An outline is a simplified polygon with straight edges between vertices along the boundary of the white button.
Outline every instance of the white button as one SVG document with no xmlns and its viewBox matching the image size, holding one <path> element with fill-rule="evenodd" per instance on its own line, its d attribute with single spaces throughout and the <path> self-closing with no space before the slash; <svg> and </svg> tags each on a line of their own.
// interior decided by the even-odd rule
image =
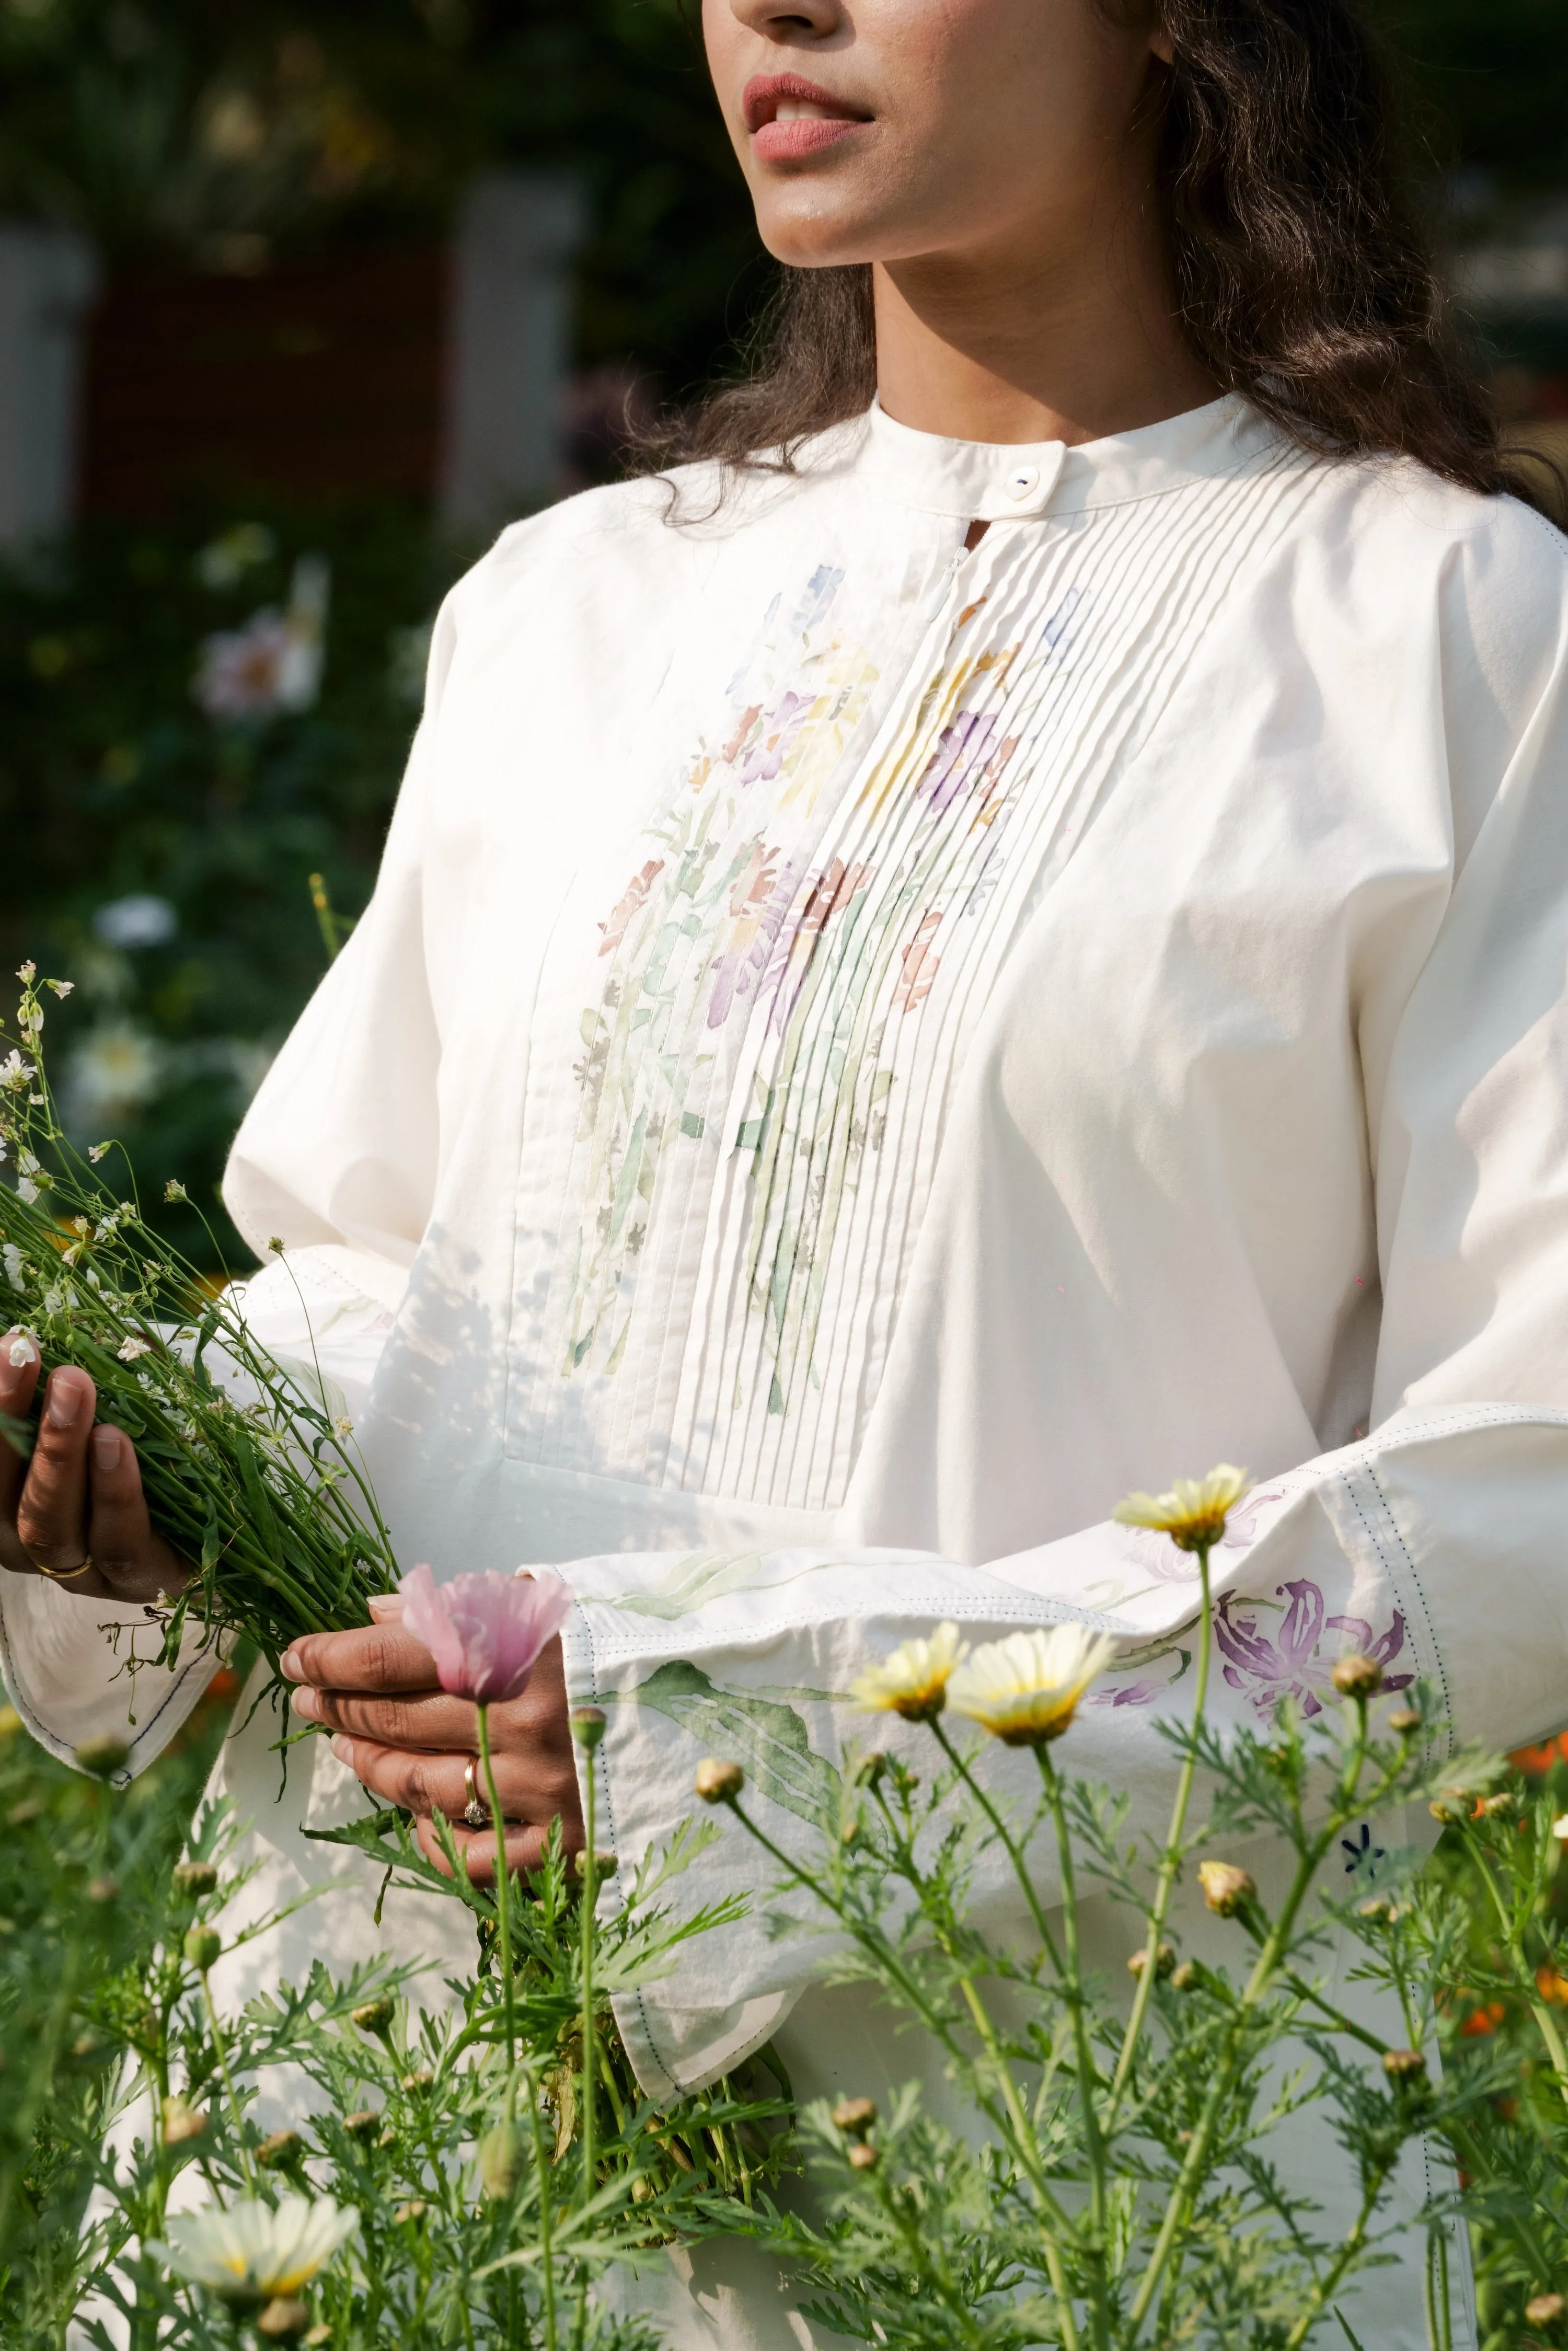
<svg viewBox="0 0 1568 2351">
<path fill-rule="evenodd" d="M 1008 478 L 1006 486 L 1009 496 L 1016 501 L 1020 501 L 1030 496 L 1038 486 L 1040 479 L 1039 468 L 1032 466 L 1023 466 L 1012 473 Z"/>
</svg>

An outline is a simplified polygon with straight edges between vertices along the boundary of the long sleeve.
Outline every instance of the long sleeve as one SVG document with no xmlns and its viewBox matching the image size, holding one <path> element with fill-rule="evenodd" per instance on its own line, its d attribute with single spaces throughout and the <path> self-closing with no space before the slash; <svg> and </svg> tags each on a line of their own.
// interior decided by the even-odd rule
<svg viewBox="0 0 1568 2351">
<path fill-rule="evenodd" d="M 1394 1686 L 1419 1677 L 1437 1690 L 1451 1738 L 1513 1746 L 1568 1721 L 1568 716 L 1560 650 L 1469 847 L 1423 964 L 1392 996 L 1369 971 L 1354 1007 L 1365 1082 L 1382 1311 L 1369 1434 L 1260 1482 L 1218 1555 L 1216 1711 L 1234 1721 L 1264 1720 L 1284 1695 L 1316 1708 L 1336 1655 L 1370 1648 Z M 1189 1567 L 1165 1540 L 1106 1521 L 979 1567 L 924 1553 L 824 1546 L 739 1556 L 599 1558 L 563 1568 L 580 1600 L 568 1649 L 573 1698 L 607 1708 L 601 1800 L 618 1851 L 633 1858 L 693 1811 L 692 1772 L 705 1752 L 735 1757 L 768 1835 L 804 1862 L 850 1740 L 918 1751 L 922 1735 L 852 1713 L 843 1696 L 855 1674 L 908 1634 L 950 1617 L 971 1641 L 1069 1615 L 1121 1634 L 1125 1646 L 1074 1725 L 1064 1756 L 1071 1770 L 1131 1792 L 1135 1829 L 1164 1818 L 1174 1767 L 1155 1725 L 1185 1704 L 1197 1595 Z M 702 2080 L 772 2030 L 823 1959 L 809 1902 L 774 1897 L 778 1870 L 729 1823 L 682 1883 L 686 1904 L 744 1887 L 753 1897 L 747 1920 L 689 1944 L 678 1976 L 621 2003 L 621 2022 L 644 2082 L 657 2091 Z M 1201 1353 L 1186 1362 L 1163 1329 L 1163 1374 L 1173 1384 L 1209 1375 Z M 1024 1787 L 1028 1763 L 989 1746 L 981 1767 L 998 1784 Z M 1211 1465 L 1155 1458 L 1144 1483 Z M 1000 1870 L 979 1892 L 1003 1913 L 1009 1895 Z"/>
</svg>

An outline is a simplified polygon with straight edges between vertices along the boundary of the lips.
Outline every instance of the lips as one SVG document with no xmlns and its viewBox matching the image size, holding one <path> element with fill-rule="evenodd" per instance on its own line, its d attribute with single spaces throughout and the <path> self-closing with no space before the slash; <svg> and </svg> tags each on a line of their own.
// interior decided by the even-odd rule
<svg viewBox="0 0 1568 2351">
<path fill-rule="evenodd" d="M 747 130 L 752 134 L 754 152 L 764 161 L 791 161 L 815 153 L 865 128 L 870 118 L 831 92 L 798 75 L 755 76 L 747 85 L 742 99 Z M 787 120 L 778 119 L 785 110 Z"/>
</svg>

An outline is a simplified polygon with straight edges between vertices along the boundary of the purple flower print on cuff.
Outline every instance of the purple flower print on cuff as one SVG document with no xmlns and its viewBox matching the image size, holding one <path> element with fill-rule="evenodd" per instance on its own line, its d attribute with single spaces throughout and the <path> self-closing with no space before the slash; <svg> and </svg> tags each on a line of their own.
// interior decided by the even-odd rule
<svg viewBox="0 0 1568 2351">
<path fill-rule="evenodd" d="M 1261 1715 L 1269 1716 L 1283 1698 L 1294 1698 L 1307 1718 L 1314 1717 L 1333 1696 L 1331 1677 L 1333 1656 L 1320 1660 L 1319 1648 L 1325 1633 L 1343 1635 L 1343 1647 L 1361 1651 L 1385 1667 L 1405 1649 L 1406 1624 L 1396 1609 L 1385 1632 L 1376 1635 L 1366 1620 L 1346 1614 L 1327 1615 L 1322 1589 L 1308 1579 L 1296 1579 L 1276 1587 L 1276 1596 L 1288 1602 L 1274 1640 L 1260 1632 L 1256 1616 L 1238 1614 L 1236 1594 L 1228 1592 L 1216 1604 L 1215 1633 L 1227 1684 L 1247 1697 Z M 1381 1687 L 1387 1692 L 1407 1687 L 1414 1673 L 1385 1674 Z"/>
</svg>

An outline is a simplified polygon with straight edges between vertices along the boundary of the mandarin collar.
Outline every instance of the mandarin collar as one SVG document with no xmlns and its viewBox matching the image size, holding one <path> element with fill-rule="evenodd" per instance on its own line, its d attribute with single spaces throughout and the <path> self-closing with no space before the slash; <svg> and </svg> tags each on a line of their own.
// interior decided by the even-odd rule
<svg viewBox="0 0 1568 2351">
<path fill-rule="evenodd" d="M 1234 474 L 1278 437 L 1270 425 L 1239 395 L 1231 395 L 1135 431 L 1071 447 L 1059 441 L 1010 444 L 967 442 L 922 432 L 893 420 L 875 400 L 860 425 L 861 442 L 852 462 L 856 474 L 894 502 L 929 512 L 987 522 L 1062 515 L 1162 494 L 1194 480 Z"/>
</svg>

